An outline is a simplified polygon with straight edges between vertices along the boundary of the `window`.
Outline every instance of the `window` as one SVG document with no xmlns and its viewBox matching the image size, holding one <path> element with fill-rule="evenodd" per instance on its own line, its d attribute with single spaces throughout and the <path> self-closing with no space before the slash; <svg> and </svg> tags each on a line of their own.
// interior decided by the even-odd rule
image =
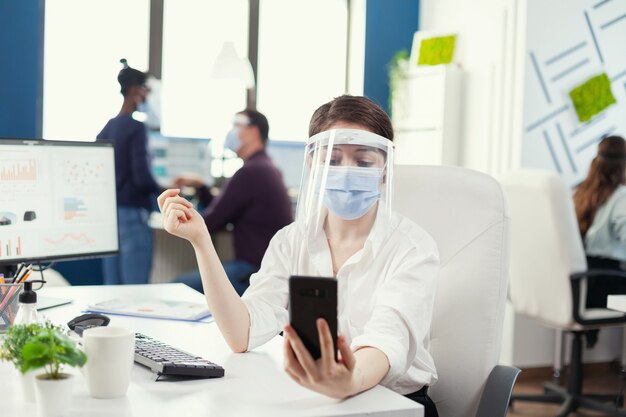
<svg viewBox="0 0 626 417">
<path fill-rule="evenodd" d="M 314 1 L 274 0 L 261 0 L 259 22 L 259 54 L 257 88 L 257 108 L 268 117 L 270 128 L 270 137 L 275 140 L 305 140 L 308 136 L 308 126 L 311 115 L 317 107 L 335 97 L 344 93 L 346 88 L 346 64 L 348 21 L 348 0 L 318 0 Z"/>
<path fill-rule="evenodd" d="M 126 57 L 130 66 L 144 71 L 148 68 L 149 0 L 111 0 L 101 1 L 65 0 L 56 2 L 46 2 L 45 13 L 44 68 L 43 136 L 47 139 L 93 141 L 109 119 L 118 113 L 122 103 L 117 74 L 122 67 L 119 60 Z"/>
<path fill-rule="evenodd" d="M 161 131 L 165 136 L 212 138 L 213 155 L 216 159 L 212 174 L 217 177 L 222 175 L 221 157 L 226 133 L 231 129 L 234 114 L 246 107 L 246 85 L 234 80 L 211 78 L 212 67 L 225 41 L 233 42 L 237 53 L 240 57 L 247 56 L 248 40 L 248 0 L 166 0 L 164 7 L 162 82 L 162 114 Z M 234 166 L 223 167 L 229 171 L 234 171 L 241 165 L 241 161 L 233 161 Z"/>
</svg>

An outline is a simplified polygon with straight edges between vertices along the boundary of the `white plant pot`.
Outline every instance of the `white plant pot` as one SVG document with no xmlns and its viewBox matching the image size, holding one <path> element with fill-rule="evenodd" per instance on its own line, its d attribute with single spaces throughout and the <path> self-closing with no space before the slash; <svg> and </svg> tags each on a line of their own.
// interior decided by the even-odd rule
<svg viewBox="0 0 626 417">
<path fill-rule="evenodd" d="M 28 371 L 24 374 L 18 371 L 23 401 L 35 402 L 35 376 L 41 372 L 41 370 L 32 370 Z"/>
<path fill-rule="evenodd" d="M 41 379 L 41 375 L 35 378 L 35 390 L 38 414 L 39 417 L 61 417 L 69 415 L 71 403 L 74 379 L 74 376 L 69 374 L 61 374 L 65 378 L 57 380 Z"/>
</svg>

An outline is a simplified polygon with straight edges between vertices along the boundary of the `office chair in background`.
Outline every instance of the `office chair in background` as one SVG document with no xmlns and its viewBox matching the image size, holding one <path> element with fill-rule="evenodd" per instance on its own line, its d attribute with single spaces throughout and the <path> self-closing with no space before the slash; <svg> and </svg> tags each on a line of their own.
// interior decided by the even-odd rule
<svg viewBox="0 0 626 417">
<path fill-rule="evenodd" d="M 568 380 L 565 389 L 553 383 L 546 383 L 544 395 L 514 395 L 513 400 L 521 400 L 562 404 L 557 416 L 564 417 L 580 408 L 585 408 L 606 413 L 612 416 L 626 416 L 626 410 L 616 411 L 615 402 L 617 395 L 583 395 L 582 343 L 585 331 L 610 326 L 622 326 L 626 321 L 626 314 L 604 309 L 585 309 L 587 277 L 608 275 L 626 277 L 625 272 L 588 270 L 585 254 L 576 219 L 571 193 L 560 176 L 550 171 L 534 170 L 522 170 L 501 176 L 500 180 L 507 195 L 511 213 L 511 269 L 510 298 L 516 312 L 535 319 L 545 326 L 571 333 L 571 351 Z"/>
<path fill-rule="evenodd" d="M 463 168 L 432 166 L 395 166 L 394 206 L 397 210 L 424 228 L 437 241 L 441 263 L 431 329 L 431 350 L 440 379 L 428 393 L 436 403 L 440 417 L 502 417 L 506 415 L 511 392 L 519 370 L 511 367 L 496 366 L 499 358 L 508 281 L 509 245 L 509 219 L 506 202 L 499 184 L 490 176 Z"/>
</svg>

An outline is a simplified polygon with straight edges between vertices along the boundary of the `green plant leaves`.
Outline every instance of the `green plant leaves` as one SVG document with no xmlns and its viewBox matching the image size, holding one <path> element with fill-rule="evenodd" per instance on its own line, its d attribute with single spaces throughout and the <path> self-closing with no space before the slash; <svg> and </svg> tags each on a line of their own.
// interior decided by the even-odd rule
<svg viewBox="0 0 626 417">
<path fill-rule="evenodd" d="M 30 342 L 25 344 L 22 350 L 22 365 L 21 372 L 24 373 L 32 369 L 38 369 L 43 367 L 48 364 L 48 359 L 50 355 L 50 346 L 40 343 L 34 342 Z"/>
<path fill-rule="evenodd" d="M 389 90 L 388 107 L 392 113 L 393 111 L 393 102 L 395 95 L 400 87 L 401 80 L 405 75 L 407 65 L 408 67 L 409 53 L 405 48 L 401 50 L 397 51 L 387 65 L 389 80 Z"/>
<path fill-rule="evenodd" d="M 45 368 L 49 379 L 56 379 L 60 377 L 60 366 L 64 364 L 71 366 L 83 366 L 86 362 L 86 355 L 76 347 L 75 342 L 65 335 L 62 329 L 51 324 L 42 325 L 14 326 L 10 327 L 2 349 L 2 359 L 11 361 L 23 373 L 35 369 Z"/>
<path fill-rule="evenodd" d="M 0 360 L 12 362 L 16 369 L 21 370 L 22 368 L 23 362 L 21 353 L 24 346 L 29 339 L 45 328 L 50 328 L 54 327 L 50 322 L 43 324 L 35 324 L 10 326 L 7 330 L 3 344 L 0 350 Z"/>
</svg>

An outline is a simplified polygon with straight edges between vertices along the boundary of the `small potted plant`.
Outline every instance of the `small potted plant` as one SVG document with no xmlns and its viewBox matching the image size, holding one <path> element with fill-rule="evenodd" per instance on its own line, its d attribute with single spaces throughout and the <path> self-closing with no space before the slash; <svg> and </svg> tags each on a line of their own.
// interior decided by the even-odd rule
<svg viewBox="0 0 626 417">
<path fill-rule="evenodd" d="M 86 362 L 86 355 L 77 347 L 75 342 L 66 335 L 60 328 L 52 326 L 46 326 L 26 341 L 21 352 L 22 361 L 21 372 L 26 372 L 32 369 L 44 369 L 44 373 L 35 376 L 35 394 L 39 415 L 43 417 L 56 417 L 66 415 L 69 411 L 71 401 L 73 382 L 73 375 L 61 372 L 61 365 L 67 365 L 81 368 Z"/>
<path fill-rule="evenodd" d="M 39 370 L 34 369 L 22 373 L 23 362 L 22 353 L 24 346 L 29 339 L 37 334 L 46 327 L 50 328 L 54 326 L 50 322 L 43 324 L 15 325 L 8 327 L 2 346 L 0 348 L 0 360 L 11 362 L 19 373 L 20 384 L 22 389 L 22 394 L 25 401 L 35 402 L 35 397 L 34 378 Z"/>
</svg>

